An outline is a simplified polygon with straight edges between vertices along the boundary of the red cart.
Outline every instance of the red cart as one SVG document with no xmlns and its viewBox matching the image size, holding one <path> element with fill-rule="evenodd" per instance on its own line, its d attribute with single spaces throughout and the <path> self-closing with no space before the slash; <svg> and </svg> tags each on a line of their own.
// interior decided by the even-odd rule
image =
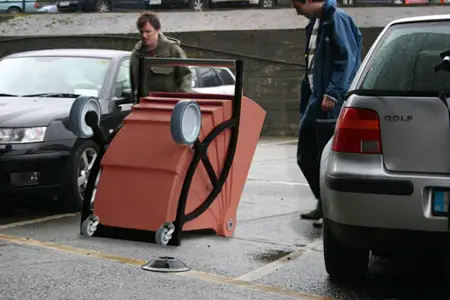
<svg viewBox="0 0 450 300">
<path fill-rule="evenodd" d="M 180 246 L 182 232 L 212 228 L 219 236 L 231 236 L 236 226 L 236 213 L 264 121 L 266 113 L 256 102 L 242 95 L 243 62 L 239 60 L 174 59 L 160 58 L 141 58 L 140 65 L 137 102 L 119 127 L 109 137 L 105 137 L 99 125 L 99 108 L 94 97 L 81 97 L 75 101 L 71 114 L 74 131 L 83 138 L 91 138 L 103 149 L 96 160 L 89 177 L 81 215 L 81 234 L 87 236 L 98 236 L 153 241 L 159 244 Z M 145 78 L 145 64 L 168 66 L 184 65 L 195 66 L 234 66 L 236 70 L 235 95 L 227 95 L 192 93 L 153 93 L 143 96 L 140 91 Z"/>
</svg>

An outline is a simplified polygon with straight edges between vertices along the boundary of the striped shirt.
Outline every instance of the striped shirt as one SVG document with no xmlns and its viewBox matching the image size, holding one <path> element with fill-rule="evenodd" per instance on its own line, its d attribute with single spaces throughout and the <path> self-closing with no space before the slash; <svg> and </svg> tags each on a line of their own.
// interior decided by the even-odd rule
<svg viewBox="0 0 450 300">
<path fill-rule="evenodd" d="M 319 19 L 316 19 L 312 29 L 312 32 L 310 38 L 307 56 L 308 54 L 308 77 L 311 89 L 312 91 L 313 87 L 313 75 L 314 63 L 315 53 L 317 42 L 318 31 L 319 25 Z"/>
</svg>

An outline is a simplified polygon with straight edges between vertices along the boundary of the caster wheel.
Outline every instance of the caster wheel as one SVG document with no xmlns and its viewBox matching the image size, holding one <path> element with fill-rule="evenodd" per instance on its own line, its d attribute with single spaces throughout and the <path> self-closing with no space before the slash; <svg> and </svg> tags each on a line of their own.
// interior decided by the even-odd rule
<svg viewBox="0 0 450 300">
<path fill-rule="evenodd" d="M 172 237 L 172 235 L 175 229 L 175 227 L 172 223 L 168 222 L 166 222 L 158 229 L 155 235 L 155 240 L 157 244 L 161 245 L 166 246 L 171 239 Z"/>
<path fill-rule="evenodd" d="M 92 237 L 96 230 L 99 223 L 99 221 L 97 217 L 95 216 L 90 216 L 84 221 L 83 222 L 81 227 L 81 231 L 83 236 Z"/>
</svg>

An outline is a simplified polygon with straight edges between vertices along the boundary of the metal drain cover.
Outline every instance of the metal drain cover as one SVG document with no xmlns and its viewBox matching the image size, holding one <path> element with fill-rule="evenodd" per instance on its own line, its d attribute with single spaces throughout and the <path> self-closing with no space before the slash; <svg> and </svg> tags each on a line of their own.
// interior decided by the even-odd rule
<svg viewBox="0 0 450 300">
<path fill-rule="evenodd" d="M 148 263 L 142 266 L 142 269 L 149 271 L 156 272 L 183 272 L 190 271 L 190 268 L 178 258 L 170 257 L 158 257 L 158 258 L 150 260 Z"/>
</svg>

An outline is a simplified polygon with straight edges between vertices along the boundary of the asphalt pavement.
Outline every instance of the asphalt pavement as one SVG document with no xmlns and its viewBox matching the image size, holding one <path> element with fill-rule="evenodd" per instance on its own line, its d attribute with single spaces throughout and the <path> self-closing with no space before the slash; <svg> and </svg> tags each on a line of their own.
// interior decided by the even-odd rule
<svg viewBox="0 0 450 300">
<path fill-rule="evenodd" d="M 87 238 L 79 235 L 79 214 L 55 215 L 46 213 L 44 209 L 33 211 L 1 211 L 0 219 L 0 299 L 28 300 L 37 299 L 162 299 L 339 299 L 443 299 L 441 274 L 436 263 L 429 256 L 406 253 L 394 260 L 373 259 L 367 280 L 361 283 L 344 286 L 330 283 L 324 267 L 321 229 L 314 228 L 311 223 L 300 219 L 299 214 L 314 207 L 315 203 L 304 178 L 298 169 L 295 158 L 296 146 L 295 141 L 282 139 L 263 139 L 258 146 L 238 210 L 237 226 L 233 238 L 218 237 L 212 234 L 187 234 L 183 236 L 182 245 L 178 247 L 163 247 L 156 244 L 95 237 Z M 182 273 L 157 273 L 144 270 L 140 267 L 150 260 L 162 256 L 180 258 L 192 271 Z"/>
</svg>

